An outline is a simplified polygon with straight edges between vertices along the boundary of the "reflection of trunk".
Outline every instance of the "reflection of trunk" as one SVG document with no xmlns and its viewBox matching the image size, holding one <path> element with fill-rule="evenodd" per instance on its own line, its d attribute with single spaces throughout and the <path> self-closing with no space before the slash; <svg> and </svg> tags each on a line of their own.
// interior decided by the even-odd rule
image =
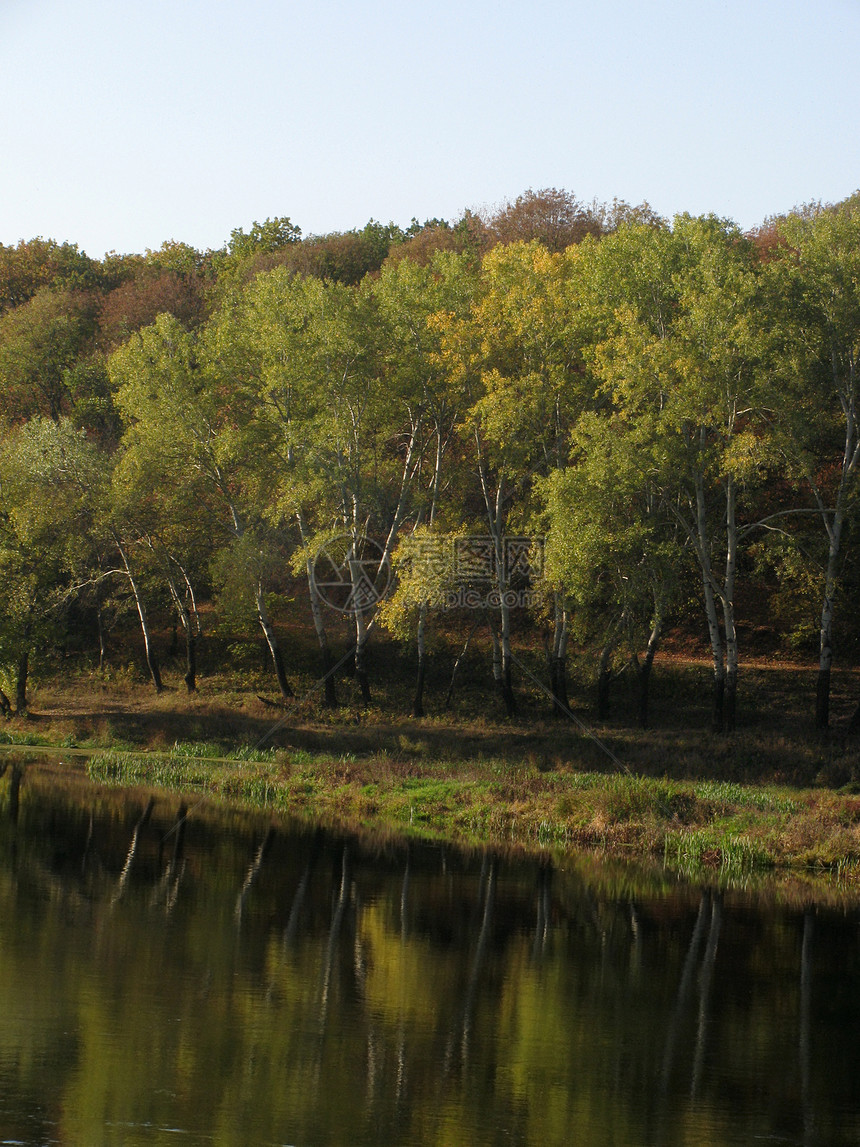
<svg viewBox="0 0 860 1147">
<path fill-rule="evenodd" d="M 308 861 L 294 896 L 289 917 L 284 931 L 283 944 L 285 948 L 289 947 L 295 936 L 302 907 L 306 896 L 313 864 L 313 857 Z"/>
<path fill-rule="evenodd" d="M 401 891 L 400 904 L 401 938 L 402 943 L 406 941 L 407 937 L 407 915 L 408 897 L 410 881 L 410 857 L 408 849 Z"/>
<path fill-rule="evenodd" d="M 482 921 L 465 1000 L 461 1040 L 461 1054 L 464 1065 L 468 1059 L 469 1043 L 476 996 L 485 957 L 492 929 L 495 892 L 495 859 L 490 859 L 486 880 L 486 887 L 484 897 L 484 909 Z"/>
<path fill-rule="evenodd" d="M 246 899 L 257 877 L 275 834 L 275 827 L 269 827 L 267 833 L 259 847 L 248 869 L 242 888 L 239 893 L 234 911 L 234 917 L 238 928 L 241 923 L 242 916 Z"/>
<path fill-rule="evenodd" d="M 661 1090 L 664 1095 L 668 1092 L 669 1083 L 674 1059 L 678 1030 L 689 995 L 700 948 L 703 941 L 710 907 L 710 893 L 702 892 L 697 917 L 684 963 L 674 1010 L 669 1026 L 663 1060 Z"/>
<path fill-rule="evenodd" d="M 328 1007 L 331 978 L 337 946 L 349 897 L 349 877 L 348 848 L 344 846 L 342 858 L 340 889 L 334 910 L 324 966 L 321 995 L 320 1030 L 324 1031 Z"/>
<path fill-rule="evenodd" d="M 163 692 L 163 687 L 158 664 L 154 649 L 144 602 L 136 579 L 134 575 L 124 545 L 115 537 L 117 549 L 122 560 L 135 602 L 144 639 L 146 660 L 155 689 L 157 693 Z"/>
<path fill-rule="evenodd" d="M 174 838 L 170 861 L 166 866 L 157 891 L 153 899 L 156 904 L 163 899 L 166 915 L 171 913 L 177 901 L 180 883 L 185 870 L 183 858 L 184 837 L 188 811 L 187 805 L 183 802 L 179 807 L 174 825 L 162 840 L 159 855 L 160 860 L 164 845 L 172 834 Z"/>
<path fill-rule="evenodd" d="M 281 694 L 284 699 L 292 698 L 294 694 L 287 679 L 282 655 L 275 631 L 270 621 L 266 605 L 262 582 L 258 580 L 255 585 L 255 598 L 258 620 L 266 640 Z"/>
<path fill-rule="evenodd" d="M 184 843 L 185 826 L 187 821 L 188 807 L 183 801 L 179 807 L 173 827 L 165 836 L 161 847 L 172 834 L 174 838 L 171 859 L 167 867 L 168 872 L 175 870 L 181 859 Z"/>
<path fill-rule="evenodd" d="M 135 825 L 132 836 L 125 864 L 119 878 L 117 889 L 113 900 L 114 904 L 122 897 L 131 871 L 138 847 L 140 833 L 149 821 L 155 802 L 154 798 L 150 797 L 143 813 Z"/>
<path fill-rule="evenodd" d="M 812 1144 L 814 1133 L 814 1117 L 811 1101 L 811 1021 L 813 912 L 808 908 L 804 914 L 804 923 L 801 959 L 799 1051 L 801 1082 L 801 1095 L 804 1131 L 804 1146 Z"/>
<path fill-rule="evenodd" d="M 699 1091 L 710 1017 L 711 989 L 721 922 L 722 899 L 718 891 L 713 897 L 711 909 L 711 918 L 707 944 L 700 973 L 700 985 L 698 1023 L 691 1087 L 691 1097 L 695 1099 Z"/>
<path fill-rule="evenodd" d="M 470 643 L 479 623 L 480 615 L 478 615 L 471 628 L 460 653 L 454 663 L 448 690 L 445 699 L 445 710 L 449 709 L 451 705 L 457 673 L 468 651 Z"/>
<path fill-rule="evenodd" d="M 13 764 L 9 790 L 9 818 L 13 825 L 17 825 L 19 810 L 19 795 L 20 787 L 23 775 L 23 771 L 17 764 Z"/>
<path fill-rule="evenodd" d="M 537 893 L 536 897 L 537 901 L 535 934 L 532 952 L 532 959 L 536 961 L 540 959 L 543 954 L 546 944 L 550 914 L 550 887 L 552 876 L 552 868 L 548 865 L 541 865 L 538 872 Z"/>
</svg>

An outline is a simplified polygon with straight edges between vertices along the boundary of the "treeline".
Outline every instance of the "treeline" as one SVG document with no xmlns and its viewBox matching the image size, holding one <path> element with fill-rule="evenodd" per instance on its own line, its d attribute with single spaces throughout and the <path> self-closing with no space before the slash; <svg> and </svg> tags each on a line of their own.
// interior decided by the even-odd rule
<svg viewBox="0 0 860 1147">
<path fill-rule="evenodd" d="M 353 672 L 367 701 L 372 696 L 365 655 L 370 629 L 379 622 L 418 649 L 414 713 L 422 714 L 429 633 L 441 609 L 455 607 L 466 638 L 480 624 L 492 637 L 494 683 L 509 715 L 515 713 L 516 618 L 542 631 L 554 705 L 567 710 L 566 667 L 570 640 L 597 650 L 600 705 L 618 661 L 634 666 L 645 724 L 651 667 L 666 625 L 695 606 L 707 628 L 713 660 L 713 728 L 734 729 L 739 665 L 738 602 L 768 586 L 772 624 L 799 641 L 818 630 L 819 668 L 813 720 L 827 726 L 834 636 L 851 628 L 856 558 L 860 320 L 860 194 L 836 206 L 810 205 L 745 235 L 729 220 L 679 215 L 670 225 L 644 206 L 582 204 L 566 191 L 529 192 L 492 214 L 399 227 L 371 222 L 361 231 L 305 239 L 287 218 L 235 230 L 223 251 L 201 253 L 176 242 L 144 255 L 90 259 L 74 246 L 37 239 L 0 252 L 0 708 L 25 711 L 30 664 L 87 627 L 103 657 L 105 625 L 124 607 L 136 613 L 153 686 L 163 688 L 148 614 L 168 600 L 186 639 L 186 685 L 194 690 L 201 604 L 213 602 L 222 623 L 263 633 L 281 694 L 291 696 L 290 640 L 276 624 L 278 598 L 304 580 L 329 704 L 338 703 L 329 633 L 339 605 L 354 628 Z M 346 603 L 332 599 L 320 562 L 346 578 Z M 394 580 L 380 609 L 374 608 L 394 569 Z"/>
</svg>

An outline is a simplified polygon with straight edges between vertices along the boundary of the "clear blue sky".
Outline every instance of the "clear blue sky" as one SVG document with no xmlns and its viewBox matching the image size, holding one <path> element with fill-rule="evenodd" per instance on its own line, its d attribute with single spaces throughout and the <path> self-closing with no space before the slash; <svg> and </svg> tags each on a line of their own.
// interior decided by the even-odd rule
<svg viewBox="0 0 860 1147">
<path fill-rule="evenodd" d="M 467 207 L 491 206 L 526 189 L 556 186 L 585 199 L 647 201 L 662 214 L 714 212 L 749 226 L 809 199 L 838 200 L 860 187 L 860 0 L 654 0 L 516 0 L 364 0 L 0 0 L 0 241 L 7 244 L 37 235 L 76 242 L 92 256 L 157 247 L 170 238 L 204 248 L 221 246 L 233 228 L 275 215 L 288 216 L 307 234 L 361 227 L 370 217 L 407 225 L 413 216 L 455 218 Z"/>
</svg>

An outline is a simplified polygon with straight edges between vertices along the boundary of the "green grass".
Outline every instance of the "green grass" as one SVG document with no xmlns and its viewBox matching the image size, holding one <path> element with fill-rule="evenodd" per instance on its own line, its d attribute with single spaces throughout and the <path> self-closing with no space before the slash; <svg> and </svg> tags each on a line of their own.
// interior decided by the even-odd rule
<svg viewBox="0 0 860 1147">
<path fill-rule="evenodd" d="M 518 681 L 519 716 L 507 720 L 486 688 L 487 649 L 474 646 L 451 712 L 439 710 L 451 664 L 436 655 L 426 698 L 428 716 L 420 721 L 409 718 L 413 664 L 402 652 L 377 652 L 373 679 L 374 705 L 363 710 L 352 682 L 338 681 L 341 708 L 324 710 L 317 692 L 282 717 L 257 694 L 275 697 L 268 674 L 258 667 L 202 678 L 198 694 L 186 695 L 176 670 L 166 672 L 167 690 L 157 698 L 146 684 L 121 675 L 111 680 L 83 672 L 65 685 L 39 685 L 29 717 L 16 718 L 0 726 L 0 745 L 92 750 L 92 778 L 115 785 L 154 785 L 301 815 L 429 836 L 532 850 L 598 849 L 603 854 L 650 855 L 680 871 L 737 871 L 790 866 L 839 871 L 849 880 L 860 866 L 860 800 L 860 740 L 838 732 L 856 700 L 857 676 L 848 670 L 834 677 L 834 731 L 823 736 L 810 729 L 811 674 L 788 667 L 751 669 L 742 680 L 738 732 L 719 738 L 708 733 L 708 671 L 700 664 L 666 663 L 655 670 L 651 729 L 635 726 L 635 691 L 629 674 L 614 685 L 612 718 L 600 724 L 593 716 L 587 662 L 571 661 L 571 693 L 576 712 L 623 765 L 621 773 L 596 742 L 548 714 L 547 700 L 523 678 Z M 312 685 L 316 657 L 309 655 L 291 677 L 299 693 Z M 537 646 L 522 655 L 539 676 L 544 671 Z"/>
<path fill-rule="evenodd" d="M 196 756 L 185 743 L 166 753 L 102 752 L 88 762 L 90 778 L 105 784 L 157 786 L 320 819 L 440 838 L 534 851 L 597 848 L 608 854 L 660 857 L 668 868 L 686 874 L 711 870 L 728 876 L 771 868 L 811 867 L 851 876 L 860 861 L 860 799 L 849 794 L 802 792 L 723 781 L 689 781 L 565 770 L 544 772 L 526 758 L 513 766 L 499 761 L 403 761 L 386 754 L 361 757 L 278 750 L 251 759 L 239 749 L 232 759 L 213 753 L 222 746 L 209 744 L 210 757 Z"/>
</svg>

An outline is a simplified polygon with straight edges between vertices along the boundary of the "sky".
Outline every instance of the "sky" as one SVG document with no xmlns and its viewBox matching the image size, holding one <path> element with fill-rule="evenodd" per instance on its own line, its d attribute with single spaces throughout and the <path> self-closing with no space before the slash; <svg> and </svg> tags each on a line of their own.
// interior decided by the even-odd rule
<svg viewBox="0 0 860 1147">
<path fill-rule="evenodd" d="M 307 235 L 361 227 L 371 218 L 407 226 L 413 217 L 457 219 L 465 209 L 491 209 L 527 190 L 557 187 L 585 201 L 647 201 L 661 214 L 716 212 L 747 229 L 802 202 L 841 200 L 860 187 L 859 0 L 529 0 L 399 0 L 0 0 L 0 243 L 41 236 L 76 243 L 94 258 L 111 251 L 142 252 L 174 239 L 204 250 L 223 246 L 234 228 L 285 215 Z"/>
</svg>

